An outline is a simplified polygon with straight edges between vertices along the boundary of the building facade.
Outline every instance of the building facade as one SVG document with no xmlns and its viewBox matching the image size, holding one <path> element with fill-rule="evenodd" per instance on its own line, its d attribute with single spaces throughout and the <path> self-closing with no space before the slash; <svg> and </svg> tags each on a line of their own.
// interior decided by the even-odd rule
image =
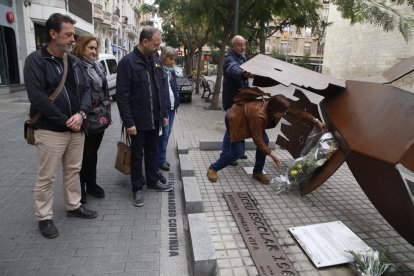
<svg viewBox="0 0 414 276">
<path fill-rule="evenodd" d="M 407 42 L 403 39 L 402 35 L 396 30 L 386 33 L 381 28 L 368 24 L 357 24 L 351 25 L 350 20 L 342 18 L 335 6 L 331 6 L 329 13 L 329 21 L 334 23 L 328 30 L 326 37 L 326 45 L 323 68 L 323 73 L 343 80 L 350 79 L 357 79 L 370 76 L 380 75 L 402 59 L 414 55 L 414 30 L 411 36 L 411 40 Z M 401 81 L 405 87 L 413 87 L 413 78 L 409 76 Z M 405 11 L 412 14 L 412 7 L 408 7 Z"/>
<path fill-rule="evenodd" d="M 57 12 L 69 15 L 77 21 L 75 26 L 77 35 L 93 33 L 92 14 L 92 5 L 89 1 L 77 0 L 57 0 L 53 1 L 33 0 L 0 0 L 0 87 L 2 91 L 8 92 L 11 86 L 23 83 L 23 70 L 25 59 L 30 53 L 39 49 L 46 43 L 46 37 L 44 25 L 50 15 Z"/>
<path fill-rule="evenodd" d="M 139 34 L 141 23 L 146 18 L 140 14 L 140 7 L 144 2 L 144 0 L 93 0 L 93 15 L 95 35 L 101 40 L 101 47 L 100 52 L 114 54 L 118 60 L 131 51 L 138 43 Z"/>
<path fill-rule="evenodd" d="M 76 36 L 83 35 L 96 35 L 100 41 L 100 52 L 114 54 L 118 60 L 131 51 L 138 41 L 141 22 L 148 20 L 147 16 L 141 15 L 139 9 L 145 0 L 56 0 L 52 1 L 38 0 L 0 0 L 0 92 L 10 92 L 10 87 L 24 83 L 23 70 L 25 59 L 30 53 L 39 49 L 46 44 L 45 23 L 51 14 L 56 12 L 69 15 L 77 21 L 75 28 Z"/>
<path fill-rule="evenodd" d="M 299 30 L 294 26 L 286 26 L 281 34 L 279 31 L 267 39 L 265 47 L 265 53 L 269 55 L 273 54 L 285 59 L 285 61 L 292 63 L 297 63 L 299 59 L 303 59 L 304 57 L 308 57 L 308 62 L 307 67 L 315 71 L 321 72 L 324 54 L 325 40 L 325 33 L 323 33 L 319 36 L 316 36 L 314 31 L 311 27 L 302 28 Z M 329 7 L 329 0 L 321 0 L 322 7 L 319 11 L 320 18 L 324 21 L 328 23 Z"/>
</svg>

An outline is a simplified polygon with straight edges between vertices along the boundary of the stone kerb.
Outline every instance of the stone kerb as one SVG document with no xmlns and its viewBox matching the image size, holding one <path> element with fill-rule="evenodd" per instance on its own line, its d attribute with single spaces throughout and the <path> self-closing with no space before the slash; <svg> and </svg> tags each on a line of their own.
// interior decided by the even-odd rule
<svg viewBox="0 0 414 276">
<path fill-rule="evenodd" d="M 186 212 L 187 214 L 202 213 L 204 212 L 204 208 L 203 201 L 201 195 L 196 177 L 182 177 L 184 194 Z"/>
<path fill-rule="evenodd" d="M 180 139 L 176 141 L 177 149 L 177 153 L 180 154 L 188 154 L 188 149 L 187 142 L 185 140 L 181 139 Z"/>
<path fill-rule="evenodd" d="M 195 176 L 194 175 L 194 170 L 190 157 L 189 158 L 188 154 L 179 154 L 179 160 L 181 173 L 181 177 Z"/>
<path fill-rule="evenodd" d="M 222 146 L 222 141 L 212 140 L 200 140 L 199 145 L 200 150 L 208 151 L 221 150 Z M 256 145 L 254 143 L 252 139 L 249 139 L 245 141 L 245 149 L 248 150 L 254 150 L 256 149 Z M 269 144 L 269 148 L 273 150 L 275 149 L 275 142 L 270 141 Z"/>
<path fill-rule="evenodd" d="M 196 214 L 189 214 L 188 217 L 189 229 L 192 252 L 192 259 L 193 275 L 202 276 L 208 276 L 217 274 L 217 259 L 211 236 L 208 230 L 208 225 L 207 218 L 205 213 L 200 213 Z"/>
</svg>

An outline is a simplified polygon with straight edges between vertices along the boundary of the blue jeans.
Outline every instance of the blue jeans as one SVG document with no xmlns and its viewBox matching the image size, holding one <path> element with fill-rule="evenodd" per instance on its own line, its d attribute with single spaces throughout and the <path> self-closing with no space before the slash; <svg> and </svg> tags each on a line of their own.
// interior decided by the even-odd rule
<svg viewBox="0 0 414 276">
<path fill-rule="evenodd" d="M 169 139 L 170 134 L 172 130 L 173 125 L 175 116 L 175 110 L 169 110 L 168 113 L 168 123 L 167 125 L 162 127 L 162 134 L 159 138 L 158 146 L 159 154 L 159 164 L 160 166 L 166 162 L 166 151 Z"/>
<path fill-rule="evenodd" d="M 142 186 L 146 183 L 148 187 L 154 186 L 159 179 L 158 170 L 159 170 L 158 159 L 158 144 L 159 130 L 158 128 L 154 130 L 141 131 L 137 131 L 137 135 L 131 135 L 131 176 L 132 192 L 134 193 L 138 191 L 138 190 L 142 190 Z M 145 175 L 146 181 L 144 180 L 144 176 L 142 162 L 144 158 L 145 165 Z"/>
<path fill-rule="evenodd" d="M 240 141 L 230 142 L 229 127 L 229 123 L 227 113 L 226 114 L 225 120 L 226 130 L 223 138 L 222 151 L 220 154 L 220 158 L 215 162 L 210 165 L 210 167 L 217 171 L 218 171 L 226 167 L 243 156 L 245 152 L 245 144 L 244 140 Z M 256 160 L 253 172 L 256 173 L 262 172 L 263 168 L 265 164 L 266 155 L 262 153 L 259 149 L 256 149 Z M 262 136 L 264 141 L 268 146 L 269 139 L 265 131 Z"/>
</svg>

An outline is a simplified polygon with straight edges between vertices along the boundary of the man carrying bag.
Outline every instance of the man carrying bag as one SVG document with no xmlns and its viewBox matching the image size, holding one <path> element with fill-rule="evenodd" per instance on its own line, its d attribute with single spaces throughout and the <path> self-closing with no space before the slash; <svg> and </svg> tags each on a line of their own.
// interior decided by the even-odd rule
<svg viewBox="0 0 414 276">
<path fill-rule="evenodd" d="M 32 118 L 39 113 L 43 115 L 33 124 L 35 141 L 38 157 L 38 173 L 34 192 L 36 213 L 39 223 L 39 229 L 42 235 L 47 238 L 54 238 L 58 236 L 58 231 L 52 221 L 53 215 L 52 205 L 57 166 L 61 160 L 63 172 L 63 193 L 68 217 L 77 217 L 89 219 L 97 217 L 97 212 L 87 209 L 80 203 L 81 195 L 79 179 L 79 172 L 81 167 L 84 138 L 82 127 L 86 112 L 90 105 L 90 88 L 84 77 L 83 69 L 79 59 L 72 55 L 68 54 L 67 76 L 63 88 L 52 103 L 50 98 L 62 78 L 64 67 L 63 57 L 69 52 L 74 41 L 75 30 L 73 26 L 76 22 L 68 16 L 57 13 L 50 16 L 45 25 L 47 40 L 47 46 L 29 55 L 25 61 L 24 76 L 29 100 L 31 104 L 30 114 Z"/>
</svg>

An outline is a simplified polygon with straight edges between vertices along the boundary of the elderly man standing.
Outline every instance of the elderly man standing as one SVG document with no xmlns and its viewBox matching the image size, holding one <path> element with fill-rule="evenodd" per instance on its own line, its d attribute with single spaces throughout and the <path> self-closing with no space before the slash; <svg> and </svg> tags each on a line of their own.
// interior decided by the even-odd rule
<svg viewBox="0 0 414 276">
<path fill-rule="evenodd" d="M 248 72 L 247 72 L 239 67 L 246 61 L 245 55 L 244 57 L 246 46 L 246 41 L 241 35 L 237 35 L 232 38 L 231 45 L 231 49 L 225 59 L 223 68 L 224 73 L 223 78 L 223 86 L 222 99 L 223 109 L 226 111 L 233 105 L 234 101 L 234 97 L 238 90 L 249 85 L 248 79 L 254 75 Z M 222 151 L 226 152 L 230 151 L 230 144 L 226 143 L 229 141 L 228 137 L 224 137 L 223 142 Z M 247 156 L 243 153 L 241 157 L 243 159 L 247 159 Z M 237 164 L 236 159 L 231 165 L 236 166 Z"/>
<path fill-rule="evenodd" d="M 158 141 L 160 128 L 168 123 L 167 110 L 165 106 L 163 86 L 165 82 L 165 77 L 162 65 L 155 54 L 160 49 L 161 39 L 161 34 L 159 30 L 150 26 L 145 26 L 140 34 L 138 46 L 130 53 L 120 60 L 118 67 L 116 94 L 117 102 L 122 122 L 131 138 L 131 180 L 133 196 L 132 203 L 135 206 L 140 207 L 144 205 L 143 184 L 147 184 L 148 189 L 153 189 L 159 191 L 172 191 L 173 185 L 163 183 L 159 173 L 158 150 Z M 142 167 L 143 158 L 145 163 L 145 182 Z"/>
<path fill-rule="evenodd" d="M 237 35 L 232 38 L 231 45 L 231 49 L 225 59 L 223 68 L 224 70 L 223 83 L 223 87 L 222 100 L 223 108 L 226 112 L 233 104 L 233 99 L 238 90 L 249 85 L 248 78 L 253 76 L 251 73 L 247 72 L 240 68 L 240 67 L 246 60 L 245 56 L 246 42 L 244 38 L 239 35 Z"/>
</svg>

